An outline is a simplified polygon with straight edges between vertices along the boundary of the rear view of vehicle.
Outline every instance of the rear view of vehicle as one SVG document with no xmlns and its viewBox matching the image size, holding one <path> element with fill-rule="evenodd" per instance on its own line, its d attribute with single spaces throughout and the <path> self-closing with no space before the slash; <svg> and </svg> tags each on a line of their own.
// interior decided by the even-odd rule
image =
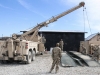
<svg viewBox="0 0 100 75">
<path fill-rule="evenodd" d="M 35 54 L 37 47 L 37 43 L 24 40 L 22 41 L 17 41 L 19 40 L 15 41 L 11 39 L 10 39 L 6 41 L 0 41 L 0 59 L 2 62 L 6 62 L 10 61 L 11 62 L 16 61 L 20 61 L 18 62 L 22 61 L 29 64 L 30 62 L 31 64 L 31 61 L 35 60 Z"/>
</svg>

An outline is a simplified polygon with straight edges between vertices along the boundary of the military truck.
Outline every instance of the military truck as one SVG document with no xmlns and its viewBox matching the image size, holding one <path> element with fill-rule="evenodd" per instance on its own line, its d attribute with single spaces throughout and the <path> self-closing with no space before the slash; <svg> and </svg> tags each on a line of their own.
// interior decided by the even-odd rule
<svg viewBox="0 0 100 75">
<path fill-rule="evenodd" d="M 32 62 L 31 61 L 35 60 L 35 54 L 40 53 L 38 52 L 43 53 L 45 49 L 44 44 L 46 42 L 45 38 L 42 38 L 44 37 L 38 35 L 38 30 L 43 27 L 46 26 L 51 23 L 57 21 L 57 19 L 58 19 L 68 14 L 77 9 L 81 7 L 84 7 L 84 4 L 86 3 L 82 2 L 80 3 L 78 3 L 80 4 L 76 6 L 56 16 L 54 16 L 50 19 L 41 23 L 36 25 L 35 27 L 28 31 L 27 31 L 24 33 L 18 36 L 17 34 L 13 34 L 12 37 L 7 39 L 3 40 L 0 41 L 0 60 L 4 62 L 7 61 L 22 61 L 28 64 Z"/>
</svg>

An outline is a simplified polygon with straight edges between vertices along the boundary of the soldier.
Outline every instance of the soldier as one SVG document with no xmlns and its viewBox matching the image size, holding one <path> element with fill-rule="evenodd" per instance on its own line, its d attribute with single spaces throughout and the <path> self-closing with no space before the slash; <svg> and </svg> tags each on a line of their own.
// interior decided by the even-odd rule
<svg viewBox="0 0 100 75">
<path fill-rule="evenodd" d="M 12 39 L 15 40 L 17 39 L 17 35 L 16 34 L 12 34 Z"/>
<path fill-rule="evenodd" d="M 87 54 L 86 51 L 87 53 L 86 46 L 85 48 L 83 44 L 81 45 L 82 49 L 81 53 L 83 54 Z"/>
<path fill-rule="evenodd" d="M 93 52 L 94 44 L 90 44 L 90 54 L 93 55 Z"/>
<path fill-rule="evenodd" d="M 63 47 L 64 43 L 62 39 L 61 39 L 59 43 L 59 46 L 63 52 Z"/>
<path fill-rule="evenodd" d="M 61 48 L 59 48 L 59 42 L 58 44 L 57 42 L 56 47 L 53 48 L 52 53 L 52 57 L 53 61 L 52 66 L 49 73 L 51 73 L 55 66 L 56 65 L 55 71 L 57 71 L 54 73 L 57 73 L 59 69 L 59 66 L 58 66 L 60 62 L 61 56 Z"/>
<path fill-rule="evenodd" d="M 99 56 L 100 52 L 99 49 L 99 45 L 95 45 L 93 49 L 94 51 L 93 55 L 93 59 L 99 62 Z"/>
</svg>

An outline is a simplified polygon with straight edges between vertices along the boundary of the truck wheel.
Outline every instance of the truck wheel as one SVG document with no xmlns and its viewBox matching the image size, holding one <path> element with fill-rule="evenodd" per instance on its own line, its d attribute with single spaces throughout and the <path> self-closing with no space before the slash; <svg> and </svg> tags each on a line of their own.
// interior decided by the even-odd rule
<svg viewBox="0 0 100 75">
<path fill-rule="evenodd" d="M 31 63 L 32 55 L 31 51 L 29 51 L 27 57 L 26 55 L 27 62 L 25 63 L 30 64 Z"/>
<path fill-rule="evenodd" d="M 35 51 L 33 51 L 32 56 L 32 61 L 36 60 L 35 59 Z"/>
<path fill-rule="evenodd" d="M 3 64 L 7 64 L 7 61 L 5 60 L 1 60 L 2 65 Z"/>
</svg>

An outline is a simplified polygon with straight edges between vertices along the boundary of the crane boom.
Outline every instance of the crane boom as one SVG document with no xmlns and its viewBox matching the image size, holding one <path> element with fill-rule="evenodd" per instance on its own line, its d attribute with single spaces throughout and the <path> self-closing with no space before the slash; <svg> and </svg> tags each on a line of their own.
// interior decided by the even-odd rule
<svg viewBox="0 0 100 75">
<path fill-rule="evenodd" d="M 79 5 L 72 8 L 58 15 L 53 17 L 50 19 L 39 24 L 30 30 L 22 34 L 23 35 L 18 35 L 14 34 L 13 33 L 12 38 L 8 38 L 7 40 L 1 40 L 0 43 L 0 53 L 1 51 L 0 56 L 0 60 L 3 61 L 12 61 L 10 62 L 15 61 L 20 61 L 24 62 L 28 64 L 31 63 L 31 59 L 32 61 L 35 60 L 35 55 L 38 54 L 42 54 L 42 56 L 45 50 L 45 45 L 43 45 L 47 42 L 46 41 L 45 37 L 42 37 L 42 34 L 40 37 L 38 34 L 38 30 L 43 27 L 46 26 L 51 23 L 64 16 L 81 7 L 84 6 L 85 3 L 83 2 L 80 3 L 79 4 Z"/>
<path fill-rule="evenodd" d="M 84 2 L 80 2 L 79 5 L 76 6 L 58 15 L 54 17 L 53 17 L 49 20 L 43 22 L 39 24 L 37 24 L 37 26 L 32 29 L 31 30 L 26 32 L 21 35 L 21 37 L 23 37 L 27 35 L 36 31 L 37 30 L 38 30 L 43 27 L 46 26 L 51 23 L 57 21 L 57 19 L 58 19 L 68 14 L 81 7 L 84 7 L 85 3 Z M 32 37 L 34 37 L 33 35 Z M 31 37 L 31 39 L 32 39 L 32 38 Z"/>
</svg>

